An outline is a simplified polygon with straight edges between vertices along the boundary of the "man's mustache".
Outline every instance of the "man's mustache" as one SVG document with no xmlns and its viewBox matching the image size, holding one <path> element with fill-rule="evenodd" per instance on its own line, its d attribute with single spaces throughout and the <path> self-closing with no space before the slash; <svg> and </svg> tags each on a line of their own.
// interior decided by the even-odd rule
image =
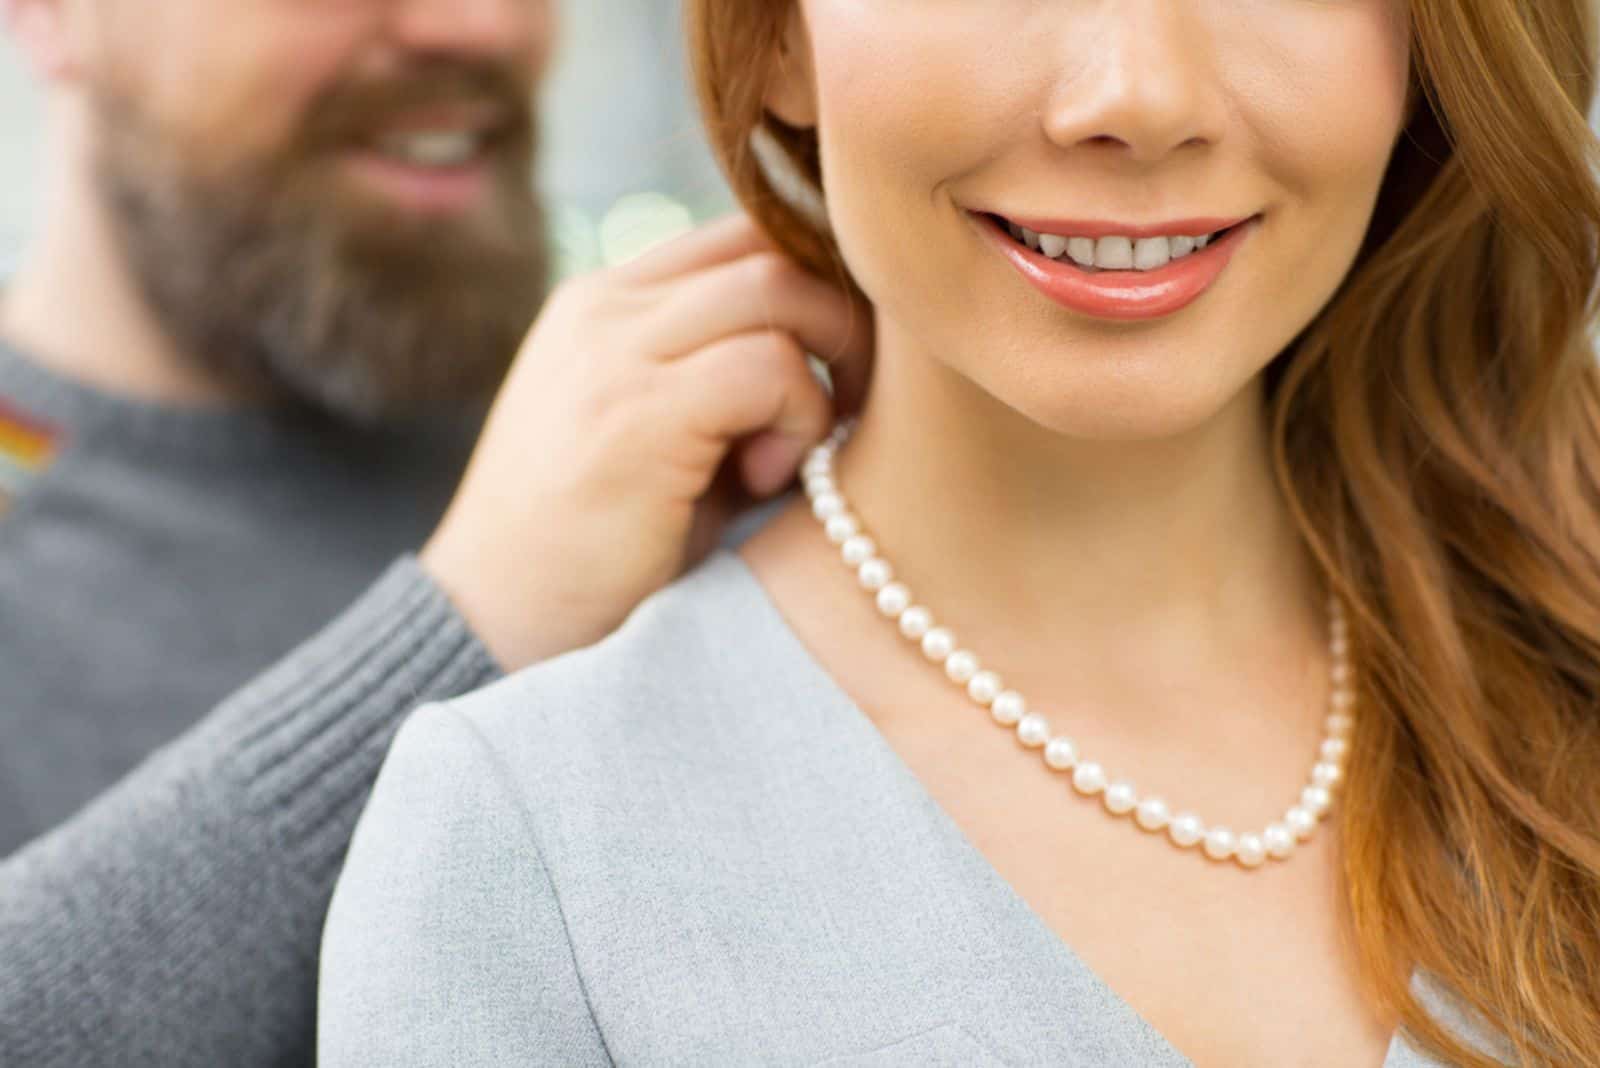
<svg viewBox="0 0 1600 1068">
<path fill-rule="evenodd" d="M 372 141 L 398 122 L 418 112 L 441 108 L 469 108 L 487 114 L 486 142 L 493 147 L 521 147 L 534 137 L 533 84 L 528 77 L 502 64 L 472 63 L 455 60 L 429 60 L 412 66 L 408 71 L 381 80 L 344 81 L 326 90 L 309 109 L 296 141 L 307 152 L 342 149 Z"/>
</svg>

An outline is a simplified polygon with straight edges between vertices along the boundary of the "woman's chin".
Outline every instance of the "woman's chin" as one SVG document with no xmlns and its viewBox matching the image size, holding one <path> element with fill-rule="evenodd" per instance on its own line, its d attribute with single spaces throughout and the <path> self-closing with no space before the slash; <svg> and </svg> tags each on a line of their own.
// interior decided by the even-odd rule
<svg viewBox="0 0 1600 1068">
<path fill-rule="evenodd" d="M 1192 436 L 1228 416 L 1245 397 L 1238 393 L 1221 397 L 1203 388 L 1136 388 L 1124 383 L 1097 388 L 1076 388 L 1051 395 L 1030 394 L 1009 405 L 1032 422 L 1061 437 L 1086 442 L 1121 443 L 1153 442 Z"/>
</svg>

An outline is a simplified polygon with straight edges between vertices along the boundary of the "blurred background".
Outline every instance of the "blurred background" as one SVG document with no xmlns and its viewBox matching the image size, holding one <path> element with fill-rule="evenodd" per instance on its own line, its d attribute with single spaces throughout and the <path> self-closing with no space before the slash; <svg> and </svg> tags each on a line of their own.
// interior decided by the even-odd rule
<svg viewBox="0 0 1600 1068">
<path fill-rule="evenodd" d="M 562 5 L 563 38 L 543 102 L 542 186 L 548 199 L 558 272 L 563 275 L 623 259 L 654 242 L 731 208 L 732 200 L 702 142 L 685 73 L 677 2 L 628 0 L 573 0 Z M 10 275 L 36 214 L 42 187 L 38 147 L 45 131 L 41 97 L 27 68 L 5 34 L 0 32 L 0 198 L 0 279 Z"/>
</svg>

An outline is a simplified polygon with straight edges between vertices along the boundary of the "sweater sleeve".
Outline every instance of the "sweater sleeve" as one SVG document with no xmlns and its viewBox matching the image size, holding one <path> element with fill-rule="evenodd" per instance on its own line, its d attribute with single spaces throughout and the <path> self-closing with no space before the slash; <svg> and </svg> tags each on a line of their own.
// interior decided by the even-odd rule
<svg viewBox="0 0 1600 1068">
<path fill-rule="evenodd" d="M 318 1050 L 322 1068 L 444 1068 L 448 1066 L 601 1066 L 611 1064 L 585 995 L 556 895 L 527 812 L 497 757 L 469 721 L 446 705 L 423 708 L 403 727 L 362 817 L 329 911 L 322 949 Z"/>
<path fill-rule="evenodd" d="M 424 702 L 458 696 L 500 677 L 500 669 L 414 558 L 405 557 L 327 628 L 64 824 L 0 864 L 0 1064 L 37 1066 L 269 1066 L 312 1063 L 317 949 L 326 909 L 352 830 L 394 733 L 405 714 Z"/>
</svg>

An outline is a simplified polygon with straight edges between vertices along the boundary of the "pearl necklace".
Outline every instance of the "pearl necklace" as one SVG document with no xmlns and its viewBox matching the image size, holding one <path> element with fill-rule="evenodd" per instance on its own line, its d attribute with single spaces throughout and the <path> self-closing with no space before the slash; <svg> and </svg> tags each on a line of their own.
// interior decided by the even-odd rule
<svg viewBox="0 0 1600 1068">
<path fill-rule="evenodd" d="M 945 676 L 1003 727 L 1013 728 L 1022 745 L 1039 751 L 1050 770 L 1069 774 L 1072 787 L 1087 799 L 1099 795 L 1107 812 L 1116 817 L 1132 815 L 1133 822 L 1146 832 L 1164 832 L 1172 844 L 1185 850 L 1198 844 L 1206 856 L 1218 861 L 1234 860 L 1246 869 L 1259 868 L 1267 858 L 1283 860 L 1292 855 L 1298 842 L 1308 840 L 1332 806 L 1334 790 L 1342 780 L 1353 726 L 1353 681 L 1349 663 L 1347 625 L 1341 600 L 1331 592 L 1328 597 L 1331 673 L 1330 706 L 1318 755 L 1297 803 L 1261 832 L 1236 834 L 1224 826 L 1208 826 L 1190 811 L 1172 814 L 1165 800 L 1154 796 L 1141 798 L 1130 781 L 1112 779 L 1099 763 L 1084 758 L 1069 737 L 1053 733 L 1047 718 L 1030 708 L 1021 694 L 1005 687 L 999 674 L 984 668 L 976 654 L 959 646 L 950 628 L 938 625 L 929 609 L 915 602 L 909 587 L 894 580 L 893 570 L 847 504 L 834 478 L 833 457 L 855 428 L 853 419 L 839 424 L 828 438 L 810 451 L 801 471 L 812 511 L 864 590 L 874 597 L 879 614 L 896 623 L 904 638 L 919 646 L 928 661 L 942 665 Z"/>
</svg>

